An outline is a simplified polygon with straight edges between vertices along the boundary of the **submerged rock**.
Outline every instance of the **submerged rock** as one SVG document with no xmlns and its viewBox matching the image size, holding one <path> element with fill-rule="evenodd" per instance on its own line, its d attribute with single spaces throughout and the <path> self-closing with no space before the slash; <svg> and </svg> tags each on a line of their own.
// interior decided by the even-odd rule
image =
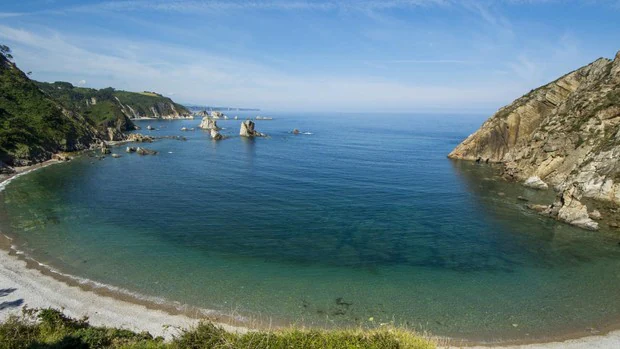
<svg viewBox="0 0 620 349">
<path fill-rule="evenodd" d="M 131 153 L 136 152 L 137 148 L 136 150 L 136 147 L 127 147 L 126 150 L 127 153 Z"/>
<path fill-rule="evenodd" d="M 531 188 L 540 190 L 544 190 L 548 189 L 548 185 L 540 178 L 537 176 L 532 176 L 527 179 L 523 184 L 525 186 Z"/>
<path fill-rule="evenodd" d="M 241 123 L 240 132 L 240 136 L 245 137 L 262 137 L 266 136 L 266 135 L 255 130 L 255 124 L 254 122 L 250 120 L 246 120 Z"/>
<path fill-rule="evenodd" d="M 295 134 L 296 135 L 300 133 L 299 129 L 295 129 L 297 128 L 293 129 L 292 134 Z"/>
<path fill-rule="evenodd" d="M 155 130 L 155 128 L 154 128 L 150 125 L 148 125 L 147 128 L 147 130 Z"/>
<path fill-rule="evenodd" d="M 110 155 L 114 158 L 119 158 L 122 156 L 119 154 L 113 153 Z"/>
</svg>

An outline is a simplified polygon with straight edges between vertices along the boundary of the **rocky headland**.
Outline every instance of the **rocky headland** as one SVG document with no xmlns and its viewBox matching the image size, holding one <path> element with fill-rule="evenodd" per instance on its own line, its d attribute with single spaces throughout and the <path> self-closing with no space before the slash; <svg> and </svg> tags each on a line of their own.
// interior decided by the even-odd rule
<svg viewBox="0 0 620 349">
<path fill-rule="evenodd" d="M 613 60 L 601 58 L 550 83 L 531 91 L 498 111 L 448 155 L 450 158 L 501 164 L 504 178 L 521 182 L 530 187 L 541 189 L 551 186 L 559 192 L 558 201 L 538 210 L 549 216 L 589 229 L 598 229 L 598 224 L 590 220 L 587 210 L 579 200 L 586 198 L 616 206 L 620 204 L 620 51 Z"/>
<path fill-rule="evenodd" d="M 105 153 L 108 145 L 127 141 L 142 142 L 150 142 L 153 138 L 124 132 L 140 129 L 131 120 L 142 118 L 167 118 L 171 119 L 191 117 L 190 113 L 186 108 L 159 94 L 147 91 L 138 93 L 116 90 L 112 88 L 96 89 L 78 87 L 66 82 L 47 83 L 34 81 L 18 68 L 10 54 L 0 53 L 0 174 L 9 174 L 13 172 L 13 168 L 33 165 L 51 159 L 55 154 L 101 148 Z"/>
</svg>

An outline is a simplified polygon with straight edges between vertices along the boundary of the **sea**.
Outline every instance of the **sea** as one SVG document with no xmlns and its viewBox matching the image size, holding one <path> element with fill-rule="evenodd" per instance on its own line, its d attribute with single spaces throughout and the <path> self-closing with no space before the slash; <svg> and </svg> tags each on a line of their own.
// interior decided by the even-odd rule
<svg viewBox="0 0 620 349">
<path fill-rule="evenodd" d="M 213 142 L 206 130 L 181 131 L 181 127 L 197 128 L 201 120 L 137 120 L 141 133 L 156 137 L 181 136 L 187 139 L 161 138 L 152 143 L 120 145 L 111 149 L 122 157 L 98 159 L 98 152 L 84 154 L 69 162 L 49 166 L 13 180 L 0 194 L 0 230 L 14 239 L 15 248 L 52 270 L 149 300 L 226 316 L 248 326 L 298 326 L 328 328 L 361 328 L 393 325 L 470 342 L 532 341 L 602 332 L 620 321 L 620 235 L 611 231 L 586 231 L 540 216 L 525 207 L 527 203 L 550 204 L 555 198 L 554 190 L 538 191 L 502 179 L 500 166 L 447 159 L 447 154 L 482 124 L 487 114 L 344 113 L 260 112 L 273 120 L 255 120 L 256 129 L 269 137 L 251 139 L 239 137 L 240 120 L 255 116 L 256 112 L 228 112 L 230 119 L 217 121 L 227 139 Z M 125 146 L 142 146 L 158 151 L 157 155 L 145 156 L 125 152 Z"/>
</svg>

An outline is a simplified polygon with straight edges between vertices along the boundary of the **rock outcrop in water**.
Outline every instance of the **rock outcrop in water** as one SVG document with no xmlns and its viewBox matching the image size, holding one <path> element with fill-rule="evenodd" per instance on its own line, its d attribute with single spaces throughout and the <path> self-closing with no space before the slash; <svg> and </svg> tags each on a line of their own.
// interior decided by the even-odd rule
<svg viewBox="0 0 620 349">
<path fill-rule="evenodd" d="M 558 219 L 575 223 L 589 229 L 592 223 L 582 223 L 588 212 L 577 205 L 576 197 L 585 197 L 620 204 L 620 51 L 613 60 L 601 58 L 527 94 L 500 110 L 483 124 L 481 128 L 466 139 L 449 154 L 449 158 L 498 163 L 503 164 L 504 178 L 520 181 L 542 188 L 546 183 L 563 193 L 562 209 L 558 210 Z M 579 211 L 578 216 L 561 213 Z"/>
<path fill-rule="evenodd" d="M 245 137 L 262 137 L 266 136 L 266 135 L 255 130 L 255 124 L 254 122 L 250 120 L 246 120 L 241 123 L 240 132 L 240 136 Z"/>
<path fill-rule="evenodd" d="M 200 125 L 199 124 L 199 128 L 206 130 L 216 130 L 216 131 L 220 129 L 217 124 L 216 120 L 212 119 L 212 118 L 207 116 L 203 118 Z"/>
<path fill-rule="evenodd" d="M 213 129 L 210 130 L 210 135 L 213 140 L 220 140 L 224 139 L 224 136 L 220 134 L 217 130 Z"/>
<path fill-rule="evenodd" d="M 137 147 L 136 149 L 136 153 L 140 155 L 155 155 L 158 153 L 157 151 L 146 148 L 141 147 Z"/>
<path fill-rule="evenodd" d="M 535 210 L 542 214 L 582 228 L 590 230 L 598 230 L 598 223 L 593 220 L 591 216 L 600 218 L 600 212 L 596 211 L 589 213 L 587 207 L 579 201 L 580 197 L 575 187 L 571 186 L 570 188 L 559 194 L 555 202 L 549 206 L 541 205 L 531 205 L 530 208 Z"/>
</svg>

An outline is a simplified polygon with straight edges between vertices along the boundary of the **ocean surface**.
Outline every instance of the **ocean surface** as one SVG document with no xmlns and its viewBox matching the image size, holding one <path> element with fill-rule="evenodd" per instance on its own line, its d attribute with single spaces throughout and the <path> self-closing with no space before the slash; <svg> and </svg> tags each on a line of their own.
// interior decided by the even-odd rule
<svg viewBox="0 0 620 349">
<path fill-rule="evenodd" d="M 620 236 L 607 231 L 589 232 L 530 213 L 516 196 L 524 196 L 534 203 L 551 203 L 555 193 L 535 191 L 500 179 L 494 166 L 446 159 L 446 155 L 485 120 L 486 115 L 420 115 L 412 114 L 272 113 L 273 120 L 256 120 L 256 128 L 271 137 L 250 140 L 238 137 L 239 120 L 218 121 L 228 139 L 214 143 L 206 131 L 181 132 L 180 127 L 197 127 L 201 120 L 139 121 L 143 133 L 155 136 L 185 135 L 186 141 L 163 139 L 144 146 L 160 151 L 155 157 L 124 153 L 125 146 L 112 149 L 123 157 L 99 160 L 85 155 L 67 163 L 50 166 L 13 180 L 0 195 L 0 227 L 28 255 L 63 272 L 144 295 L 236 316 L 241 321 L 326 327 L 369 326 L 392 323 L 439 335 L 477 341 L 531 340 L 573 333 L 594 333 L 620 321 Z M 305 134 L 290 134 L 295 127 Z M 146 125 L 152 125 L 158 130 L 146 131 Z"/>
</svg>

